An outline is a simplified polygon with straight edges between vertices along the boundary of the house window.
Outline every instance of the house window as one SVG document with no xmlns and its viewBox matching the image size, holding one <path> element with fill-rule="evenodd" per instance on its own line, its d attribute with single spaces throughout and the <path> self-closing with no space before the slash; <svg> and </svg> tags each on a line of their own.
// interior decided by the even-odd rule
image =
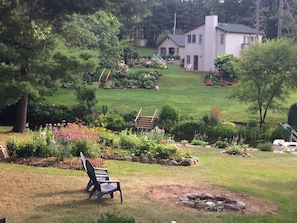
<svg viewBox="0 0 297 223">
<path fill-rule="evenodd" d="M 175 48 L 171 47 L 169 49 L 169 55 L 174 55 L 175 52 Z"/>
<path fill-rule="evenodd" d="M 196 43 L 196 35 L 192 35 L 192 43 Z"/>
<path fill-rule="evenodd" d="M 160 55 L 166 55 L 166 48 L 165 47 L 161 47 L 160 51 Z"/>
<path fill-rule="evenodd" d="M 191 43 L 191 35 L 188 35 L 187 38 L 187 43 Z"/>
<path fill-rule="evenodd" d="M 202 45 L 202 34 L 199 34 L 199 44 Z"/>
<path fill-rule="evenodd" d="M 190 64 L 191 62 L 191 61 L 190 57 L 191 59 L 190 55 L 187 55 L 186 60 L 186 64 Z"/>
<path fill-rule="evenodd" d="M 244 43 L 248 44 L 254 41 L 254 37 L 252 36 L 244 36 Z"/>
<path fill-rule="evenodd" d="M 225 43 L 225 34 L 221 34 L 220 42 L 223 46 Z"/>
<path fill-rule="evenodd" d="M 242 48 L 247 49 L 250 47 L 251 42 L 255 41 L 254 40 L 254 37 L 252 36 L 244 36 L 244 41 L 242 45 Z"/>
</svg>

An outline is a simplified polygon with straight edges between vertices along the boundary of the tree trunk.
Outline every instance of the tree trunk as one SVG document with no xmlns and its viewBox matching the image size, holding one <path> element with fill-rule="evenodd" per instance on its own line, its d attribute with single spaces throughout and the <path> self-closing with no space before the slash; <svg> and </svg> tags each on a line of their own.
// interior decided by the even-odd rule
<svg viewBox="0 0 297 223">
<path fill-rule="evenodd" d="M 12 131 L 15 132 L 22 133 L 25 131 L 27 118 L 27 113 L 28 99 L 28 95 L 26 94 L 24 94 L 19 100 L 16 107 L 16 118 L 13 129 Z"/>
</svg>

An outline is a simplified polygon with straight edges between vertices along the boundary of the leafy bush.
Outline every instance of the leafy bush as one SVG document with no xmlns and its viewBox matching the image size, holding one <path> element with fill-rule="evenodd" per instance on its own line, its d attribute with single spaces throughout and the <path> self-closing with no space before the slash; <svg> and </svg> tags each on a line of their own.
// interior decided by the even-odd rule
<svg viewBox="0 0 297 223">
<path fill-rule="evenodd" d="M 134 218 L 119 216 L 119 213 L 104 213 L 106 214 L 102 214 L 100 218 L 97 221 L 97 223 L 136 223 L 134 219 Z"/>
<path fill-rule="evenodd" d="M 246 126 L 239 127 L 238 131 L 238 135 L 239 135 L 244 138 L 250 141 L 257 141 L 259 139 L 260 133 L 259 123 L 256 121 L 252 121 L 254 120 L 250 121 L 249 121 Z"/>
<path fill-rule="evenodd" d="M 221 120 L 223 116 L 223 115 L 220 110 L 214 107 L 210 109 L 210 114 L 205 116 L 203 116 L 203 121 L 204 121 L 206 125 L 211 126 L 215 126 L 219 124 L 220 122 L 221 124 Z"/>
<path fill-rule="evenodd" d="M 51 147 L 49 143 L 45 140 L 45 137 L 39 136 L 35 137 L 29 138 L 25 140 L 21 140 L 16 138 L 12 138 L 8 140 L 7 145 L 7 149 L 9 153 L 10 156 L 14 157 L 29 157 L 33 156 L 38 157 L 43 157 L 45 158 L 58 155 L 58 151 L 56 150 L 56 146 L 55 148 Z"/>
<path fill-rule="evenodd" d="M 86 156 L 94 158 L 102 156 L 101 155 L 100 149 L 98 143 L 92 139 L 90 139 L 86 138 L 88 139 L 75 140 L 73 141 L 71 149 L 71 155 L 78 157 L 80 156 L 80 152 L 83 152 Z"/>
<path fill-rule="evenodd" d="M 157 144 L 153 150 L 155 158 L 166 159 L 174 159 L 179 158 L 182 154 L 181 150 L 176 146 L 175 145 L 171 145 Z"/>
<path fill-rule="evenodd" d="M 175 124 L 171 130 L 171 133 L 177 136 L 178 135 L 192 135 L 192 137 L 198 132 L 206 133 L 207 131 L 207 127 L 203 121 L 191 120 L 185 120 L 187 121 L 182 121 Z"/>
<path fill-rule="evenodd" d="M 213 127 L 211 132 L 213 136 L 224 138 L 230 138 L 235 135 L 237 135 L 237 131 L 234 123 L 226 122 L 221 123 L 223 124 L 219 124 Z"/>
<path fill-rule="evenodd" d="M 257 145 L 257 147 L 260 151 L 264 151 L 271 152 L 273 151 L 273 144 L 270 142 L 264 142 L 266 143 L 261 143 Z"/>
<path fill-rule="evenodd" d="M 290 107 L 288 114 L 288 124 L 292 126 L 293 128 L 296 127 L 297 127 L 297 103 L 293 104 Z"/>
<path fill-rule="evenodd" d="M 78 105 L 75 107 L 80 110 L 81 114 L 79 117 L 82 117 L 90 113 L 91 113 L 92 109 L 97 102 L 96 95 L 96 90 L 95 86 L 89 84 L 78 82 L 75 87 L 75 92 L 76 98 Z"/>
<path fill-rule="evenodd" d="M 221 72 L 224 80 L 233 81 L 235 78 L 235 72 L 236 74 L 235 68 L 233 64 L 239 60 L 239 57 L 235 56 L 231 54 L 223 53 L 225 54 L 218 55 L 214 60 L 214 64 L 217 69 Z"/>
<path fill-rule="evenodd" d="M 119 131 L 128 128 L 126 127 L 131 127 L 131 124 L 127 123 L 121 115 L 117 113 L 113 112 L 107 112 L 109 113 L 99 115 L 94 122 L 95 126 L 97 126 L 107 128 L 111 130 Z"/>
<path fill-rule="evenodd" d="M 172 105 L 171 104 L 167 104 L 162 107 L 159 115 L 160 127 L 166 131 L 166 132 L 170 132 L 170 128 L 179 121 L 180 117 L 180 113 L 178 109 Z"/>
<path fill-rule="evenodd" d="M 130 151 L 140 146 L 141 140 L 136 136 L 138 135 L 131 133 L 133 132 L 124 131 L 120 132 L 119 137 L 120 135 L 120 149 L 126 150 L 130 150 Z"/>
<path fill-rule="evenodd" d="M 247 154 L 246 149 L 240 147 L 240 145 L 233 145 L 231 146 L 225 150 L 226 153 L 230 155 L 245 155 Z"/>
<path fill-rule="evenodd" d="M 218 148 L 225 148 L 229 146 L 230 144 L 226 138 L 223 140 L 220 139 L 215 142 L 214 146 Z"/>
<path fill-rule="evenodd" d="M 165 134 L 165 130 L 163 129 L 161 129 L 157 126 L 149 132 L 144 132 L 140 133 L 140 135 L 146 137 L 148 141 L 149 140 L 152 141 L 156 143 L 160 143 L 162 139 L 163 139 L 167 138 Z"/>
<path fill-rule="evenodd" d="M 204 146 L 208 144 L 209 143 L 203 140 L 197 139 L 193 139 L 191 142 L 192 145 L 197 145 Z"/>
<path fill-rule="evenodd" d="M 70 108 L 66 106 L 58 105 L 47 105 L 35 104 L 33 105 L 29 105 L 28 107 L 28 111 L 27 120 L 29 124 L 30 129 L 37 129 L 41 126 L 44 126 L 49 123 L 56 123 L 61 122 L 61 120 L 75 121 L 75 117 L 80 117 L 75 112 L 75 111 Z"/>
</svg>

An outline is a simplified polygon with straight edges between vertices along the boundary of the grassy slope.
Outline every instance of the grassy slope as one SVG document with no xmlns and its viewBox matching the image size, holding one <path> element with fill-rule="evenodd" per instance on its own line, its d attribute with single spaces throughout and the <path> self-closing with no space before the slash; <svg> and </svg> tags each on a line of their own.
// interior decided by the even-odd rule
<svg viewBox="0 0 297 223">
<path fill-rule="evenodd" d="M 45 168 L 29 167 L 11 164 L 0 163 L 0 184 L 1 192 L 0 205 L 1 215 L 6 216 L 8 222 L 18 223 L 23 222 L 49 222 L 81 222 L 92 222 L 103 213 L 110 212 L 116 212 L 122 215 L 135 217 L 136 222 L 149 223 L 153 222 L 158 223 L 170 222 L 174 220 L 180 223 L 191 223 L 195 222 L 216 223 L 232 222 L 253 223 L 269 222 L 270 223 L 295 222 L 297 215 L 296 205 L 297 195 L 297 177 L 296 172 L 297 164 L 295 155 L 269 153 L 253 151 L 254 158 L 243 158 L 224 156 L 220 155 L 218 149 L 200 148 L 187 148 L 192 150 L 193 155 L 199 157 L 199 165 L 190 167 L 169 167 L 120 161 L 107 161 L 106 165 L 109 169 L 113 179 L 120 179 L 124 198 L 124 205 L 119 204 L 119 194 L 116 192 L 113 200 L 106 197 L 100 204 L 96 205 L 93 197 L 90 201 L 83 190 L 88 179 L 84 171 L 77 171 L 59 170 L 51 168 Z M 178 185 L 197 188 L 220 187 L 244 193 L 250 196 L 255 196 L 272 201 L 278 206 L 279 210 L 276 215 L 252 216 L 241 215 L 233 216 L 219 216 L 215 214 L 202 214 L 180 210 L 175 208 L 152 202 L 149 197 L 152 188 L 160 185 Z"/>
<path fill-rule="evenodd" d="M 103 105 L 107 105 L 109 110 L 113 110 L 116 109 L 122 113 L 135 112 L 135 116 L 142 106 L 144 115 L 152 115 L 156 109 L 160 110 L 165 103 L 170 103 L 179 108 L 183 116 L 201 117 L 210 113 L 209 112 L 210 108 L 215 107 L 221 110 L 226 120 L 245 122 L 251 119 L 258 119 L 257 115 L 250 115 L 245 112 L 247 106 L 226 98 L 231 87 L 222 87 L 218 86 L 208 87 L 204 85 L 203 80 L 204 74 L 202 73 L 188 72 L 180 70 L 178 66 L 170 66 L 168 70 L 160 70 L 164 74 L 159 81 L 159 90 L 133 89 L 98 89 L 97 96 L 99 102 L 96 106 L 96 110 L 100 110 Z M 56 104 L 62 104 L 75 105 L 75 97 L 72 90 L 66 90 L 64 89 L 57 92 L 53 97 L 47 98 L 47 103 Z M 278 123 L 287 121 L 287 113 L 273 113 L 269 112 L 267 118 L 268 122 Z M 284 104 L 284 107 L 288 107 L 292 104 L 297 101 L 297 93 L 291 95 L 291 98 L 288 103 Z"/>
</svg>

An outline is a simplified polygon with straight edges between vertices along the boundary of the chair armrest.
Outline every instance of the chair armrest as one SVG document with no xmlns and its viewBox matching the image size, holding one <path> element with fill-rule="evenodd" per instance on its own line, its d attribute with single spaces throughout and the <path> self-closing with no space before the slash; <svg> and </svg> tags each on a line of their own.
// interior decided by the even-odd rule
<svg viewBox="0 0 297 223">
<path fill-rule="evenodd" d="M 102 183 L 120 183 L 120 181 L 118 180 L 100 180 L 97 182 Z"/>
<path fill-rule="evenodd" d="M 97 170 L 108 171 L 108 170 L 109 169 L 105 168 L 94 167 L 95 171 Z"/>
</svg>

